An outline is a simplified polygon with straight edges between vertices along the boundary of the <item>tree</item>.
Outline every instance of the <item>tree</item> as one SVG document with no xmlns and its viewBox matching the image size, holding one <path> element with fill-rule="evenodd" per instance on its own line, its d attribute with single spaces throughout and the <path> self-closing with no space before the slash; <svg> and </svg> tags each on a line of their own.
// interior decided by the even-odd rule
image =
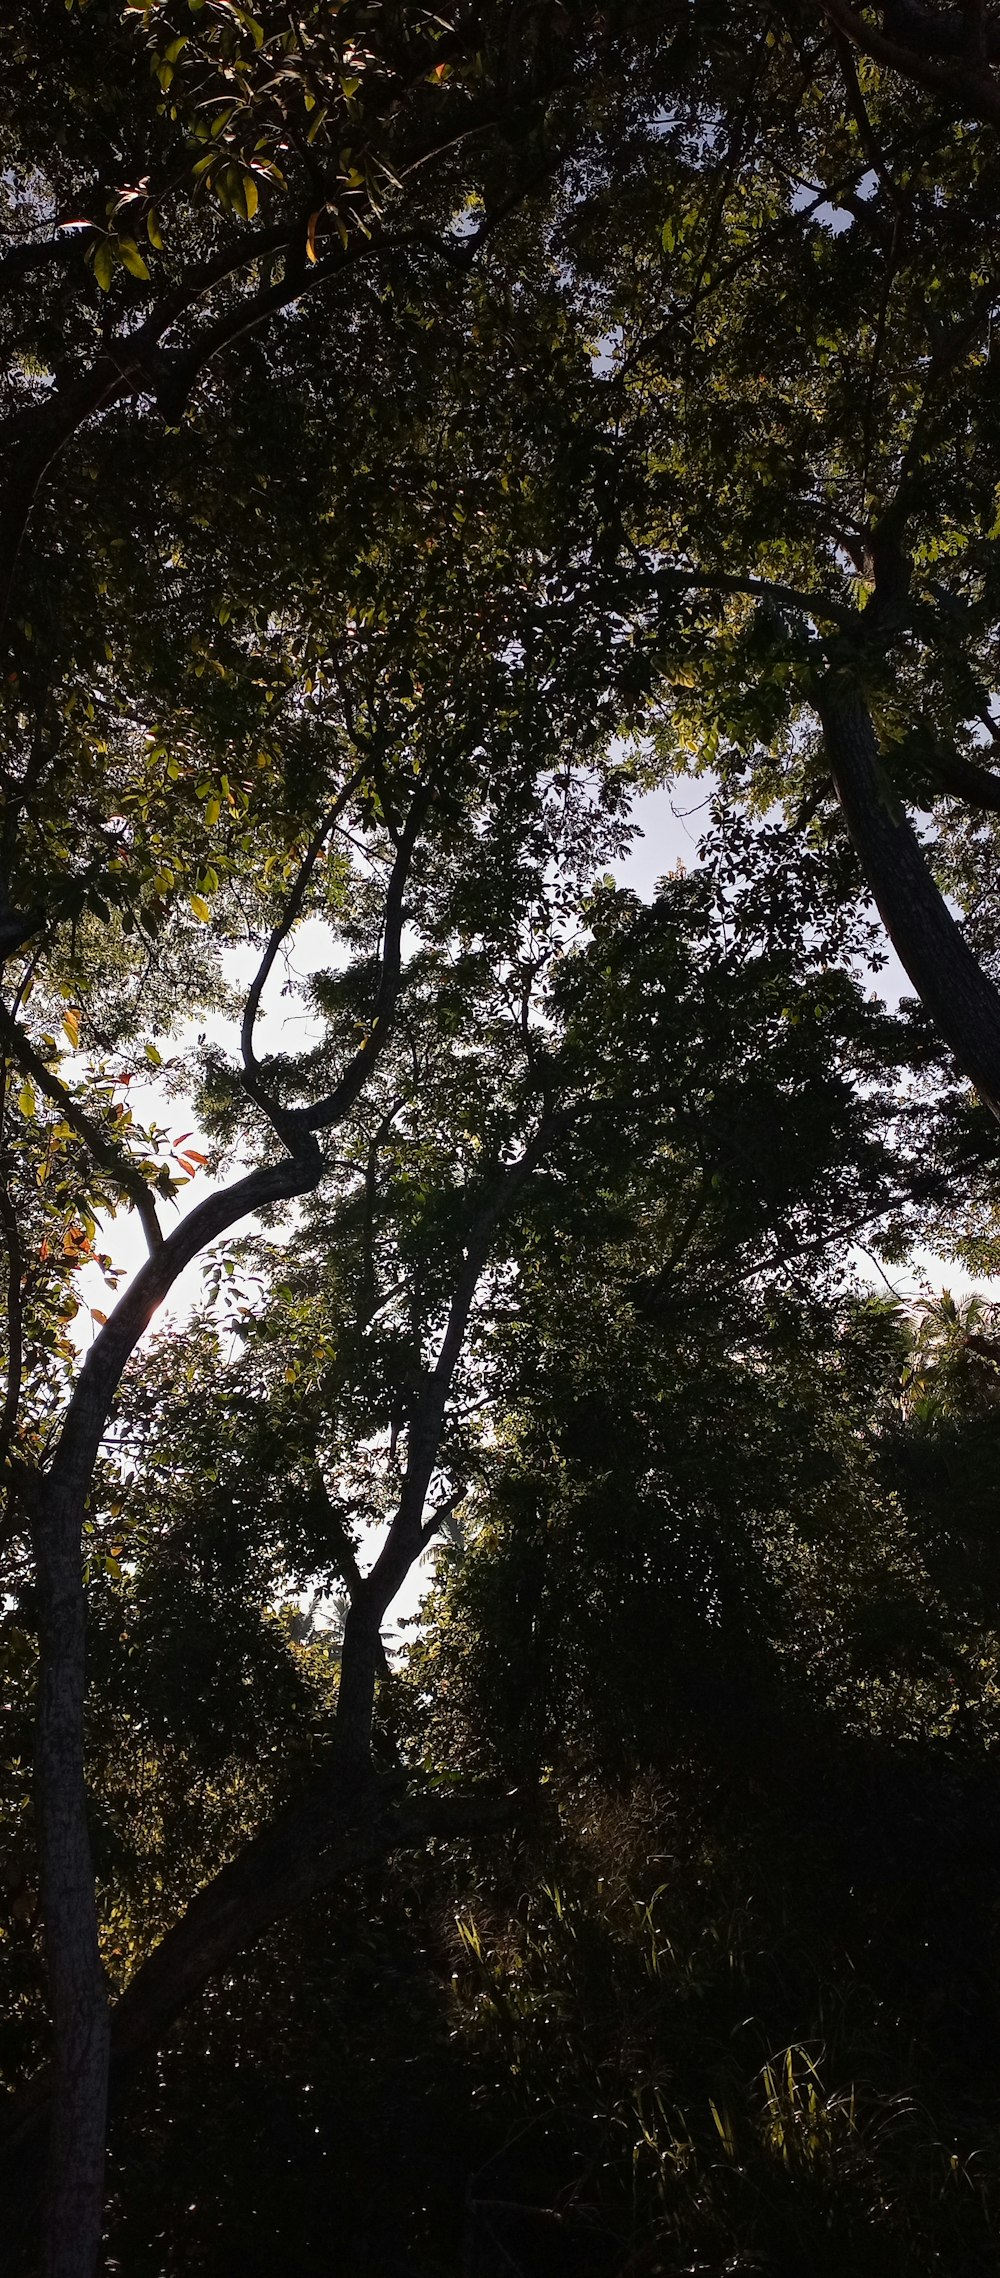
<svg viewBox="0 0 1000 2278">
<path fill-rule="evenodd" d="M 634 615 L 636 644 L 662 659 L 661 747 L 675 764 L 714 765 L 759 801 L 779 796 L 815 830 L 837 809 L 901 963 L 957 1059 L 995 1114 L 1000 1093 L 1000 1015 L 990 960 L 956 921 L 935 880 L 939 850 L 947 849 L 947 886 L 971 907 L 977 898 L 970 837 L 992 844 L 999 794 L 994 770 L 996 381 L 988 345 L 996 304 L 996 154 L 991 131 L 970 122 L 934 49 L 958 38 L 958 17 L 935 11 L 925 66 L 900 81 L 883 35 L 853 10 L 762 12 L 730 36 L 709 18 L 645 173 L 583 205 L 566 230 L 581 281 L 614 342 L 621 425 L 619 512 L 651 591 Z M 963 19 L 961 72 L 972 73 L 984 24 Z M 904 40 L 923 13 L 901 10 L 897 37 Z M 847 34 L 860 40 L 869 60 L 853 60 Z M 910 812 L 932 817 L 922 842 Z"/>
<path fill-rule="evenodd" d="M 37 1794 L 55 2026 L 55 2113 L 46 2269 L 90 2269 L 99 2223 L 107 2028 L 86 1824 L 82 1742 L 84 1620 L 80 1536 L 94 1461 L 124 1365 L 158 1303 L 199 1248 L 249 1212 L 309 1192 L 323 1173 L 318 1136 L 349 1114 L 382 1054 L 400 986 L 404 924 L 425 847 L 459 864 L 458 841 L 501 805 L 510 855 L 522 825 L 540 835 L 538 788 L 569 741 L 601 742 L 608 710 L 602 639 L 586 696 L 539 637 L 538 598 L 586 614 L 597 594 L 546 591 L 531 523 L 532 473 L 517 477 L 525 524 L 514 600 L 493 551 L 474 616 L 462 536 L 480 532 L 483 459 L 444 467 L 462 381 L 445 409 L 427 348 L 436 287 L 456 281 L 461 358 L 477 331 L 463 285 L 497 228 L 574 143 L 574 80 L 587 64 L 593 116 L 595 27 L 582 10 L 578 45 L 557 46 L 544 11 L 516 41 L 507 10 L 445 30 L 431 13 L 379 19 L 320 7 L 296 25 L 213 2 L 201 11 L 81 9 L 15 24 L 6 141 L 8 367 L 0 577 L 7 664 L 3 943 L 15 967 L 2 1036 L 18 1092 L 5 1208 L 10 1354 L 5 1427 L 16 1524 L 32 1512 L 42 1633 Z M 197 1168 L 197 1154 L 170 1169 L 113 1094 L 154 971 L 161 996 L 209 1006 L 219 989 L 178 910 L 184 892 L 191 918 L 263 930 L 264 957 L 243 1022 L 244 1092 L 282 1150 L 162 1237 L 152 1193 Z M 371 845 L 370 879 L 347 923 L 360 984 L 345 1052 L 326 1089 L 291 1104 L 256 1062 L 253 1027 L 266 977 L 324 862 L 334 909 L 347 889 L 327 844 L 350 804 Z M 375 374 L 386 318 L 409 339 L 409 379 L 386 367 L 420 471 L 407 535 L 418 586 L 386 578 L 389 524 L 359 529 L 373 492 L 372 419 L 354 386 L 346 422 L 336 380 L 367 352 Z M 54 1440 L 71 1353 L 72 1267 L 93 1254 L 98 1211 L 127 1197 L 144 1224 L 151 1256 L 97 1339 Z M 352 1783 L 359 1777 L 374 1653 L 375 1586 L 344 1650 L 342 1725 L 358 1664 Z M 417 1430 L 407 1541 L 414 1551 L 452 1358 L 446 1357 Z M 323 545 L 300 546 L 303 501 L 322 513 L 352 506 L 338 585 Z M 461 720 L 446 727 L 455 675 L 469 649 L 493 667 Z M 99 1048 L 89 1083 L 66 1085 L 57 1071 L 60 1016 L 67 1041 Z M 358 287 L 340 327 L 291 316 L 345 284 Z M 563 683 L 566 696 L 559 755 L 532 711 Z M 501 1178 L 466 1259 L 470 1276 L 507 1193 Z M 487 299 L 486 328 L 508 377 L 512 342 Z M 361 461 L 331 449 L 330 420 L 361 442 Z M 427 639 L 433 611 L 437 640 L 462 625 L 446 667 Z M 287 500 L 262 526 L 259 491 L 275 483 Z M 378 1587 L 402 1572 L 397 1535 Z M 406 636 L 389 666 L 390 618 Z"/>
<path fill-rule="evenodd" d="M 990 1106 L 999 1101 L 997 996 L 878 774 L 890 761 L 912 802 L 958 787 L 993 812 L 999 794 L 975 738 L 991 730 L 993 377 L 977 346 L 993 306 L 995 167 L 919 89 L 846 64 L 842 38 L 713 13 L 696 32 L 634 9 L 613 37 L 599 8 L 469 9 L 448 26 L 430 12 L 318 6 L 300 22 L 214 0 L 184 12 L 154 3 L 17 18 L 3 172 L 7 351 L 0 574 L 5 642 L 2 902 L 8 1376 L 3 1419 L 12 1588 L 34 1590 L 39 1634 L 37 1810 L 54 2029 L 46 2272 L 90 2273 L 99 2239 L 109 2025 L 86 1811 L 84 1534 L 126 1366 L 182 1269 L 252 1214 L 323 1200 L 326 1242 L 354 1263 L 352 1358 L 391 1463 L 386 1542 L 364 1577 L 350 1565 L 332 1755 L 203 1891 L 139 1974 L 116 2015 L 120 2047 L 148 2038 L 233 1947 L 337 1872 L 401 1842 L 494 1820 L 497 1799 L 384 1789 L 371 1748 L 383 1613 L 461 1479 L 453 1402 L 483 1301 L 542 1194 L 565 1200 L 593 1175 L 594 1099 L 660 1120 L 677 1044 L 640 924 L 610 944 L 625 1100 L 575 1032 L 571 982 L 548 985 L 587 881 L 620 842 L 625 797 L 641 763 L 610 740 L 648 725 L 659 692 L 667 760 L 687 752 L 825 814 L 826 788 L 799 707 L 821 719 L 835 791 L 888 927 L 937 1026 Z M 203 1150 L 135 1120 L 126 1099 L 182 1007 L 204 1021 L 233 1005 L 223 953 L 249 941 L 260 962 L 242 1000 L 239 1065 L 207 1049 L 198 1112 L 218 1151 L 247 1165 L 164 1232 L 158 1207 L 201 1171 Z M 343 967 L 315 987 L 316 1043 L 260 1056 L 257 1026 L 286 946 L 306 913 L 330 926 Z M 383 1178 L 421 1269 L 374 1360 L 366 1340 Z M 150 1251 L 77 1367 L 80 1270 L 117 1278 L 101 1224 L 128 1205 Z M 756 1104 L 736 1087 L 748 1243 L 798 1191 L 769 1122 L 747 1151 Z M 934 850 L 966 891 L 978 856 L 954 827 Z M 857 236 L 823 232 L 823 190 L 842 188 Z M 429 1175 L 407 1199 L 396 1122 Z M 875 297 L 853 253 L 863 236 L 877 251 Z M 663 263 L 677 280 L 672 333 L 662 322 Z M 683 1173 L 697 1231 L 704 1163 Z M 327 1550 L 344 1556 L 343 1513 L 331 1512 Z M 810 1196 L 828 1134 L 800 1165 Z"/>
<path fill-rule="evenodd" d="M 410 960 L 391 1035 L 298 1226 L 280 1246 L 253 1242 L 214 1269 L 222 1312 L 126 1382 L 95 1478 L 87 1542 L 96 1633 L 90 1776 L 99 1802 L 105 1903 L 118 1969 L 132 1967 L 109 2024 L 119 2066 L 155 2046 L 187 2003 L 276 1921 L 390 1848 L 503 1820 L 502 1790 L 426 1785 L 426 1746 L 446 1768 L 453 1751 L 407 1721 L 379 1655 L 379 1623 L 397 1576 L 495 1466 L 489 1447 L 503 1403 L 548 1380 L 550 1347 L 589 1319 L 588 1277 L 605 1278 L 604 1319 L 623 1318 L 609 1351 L 620 1388 L 638 1375 L 651 1319 L 678 1317 L 689 1392 L 704 1413 L 734 1369 L 725 1338 L 754 1338 L 754 1288 L 815 1268 L 843 1225 L 905 1221 L 911 1197 L 940 1176 L 885 1145 L 895 1117 L 891 1087 L 875 1098 L 874 1068 L 922 1049 L 909 1023 L 889 1020 L 826 962 L 844 917 L 831 900 L 827 936 L 807 944 L 802 921 L 819 917 L 824 872 L 765 839 L 758 876 L 734 898 L 724 882 L 753 859 L 723 836 L 716 879 L 678 880 L 653 912 L 603 889 L 574 950 L 543 875 L 526 937 L 506 891 L 495 909 L 507 935 L 454 946 L 455 904 L 469 908 L 468 840 L 457 880 L 440 850 L 411 888 L 427 946 Z M 272 1612 L 292 1591 L 326 1584 L 347 1596 L 335 1706 L 278 1643 Z M 583 1340 L 561 1392 L 585 1471 L 615 1447 L 612 1380 L 596 1380 Z M 573 1651 L 575 1610 L 606 1621 L 611 1602 L 586 1555 L 544 1585 L 556 1649 Z M 641 1592 L 656 1533 L 642 1492 L 612 1554 L 623 1617 L 636 1621 L 627 1563 Z M 478 1675 L 506 1729 L 497 1652 L 530 1687 L 534 1660 L 509 1612 L 481 1648 Z M 315 984 L 333 1035 L 356 1011 L 360 976 L 349 970 Z M 513 1717 L 529 1789 L 544 1745 L 533 1701 L 522 1696 Z M 730 1510 L 714 1531 L 715 1575 L 753 1569 Z M 566 866 L 593 858 L 594 840 L 571 810 L 562 827 Z M 683 1565 L 674 1567 L 675 1619 L 697 1622 L 700 1597 Z M 513 1555 L 524 1576 L 538 1553 L 535 1527 L 521 1511 Z M 358 1564 L 372 1522 L 389 1526 L 385 1546 L 363 1579 Z M 231 1128 L 236 1094 L 212 1072 L 218 1129 Z M 650 1450 L 650 1419 L 632 1411 L 621 1449 Z M 224 1702 L 247 1698 L 255 1703 L 254 1745 Z M 720 1344 L 710 1378 L 701 1341 L 711 1318 Z M 124 1730 L 138 1753 L 142 1784 L 120 1754 Z M 191 1816 L 190 1780 L 217 1799 Z M 611 1748 L 611 1723 L 595 1691 L 591 1711 Z M 613 1312 L 607 1275 L 611 1243 L 618 1243 Z M 553 823 L 541 842 L 547 868 L 560 835 Z M 383 1705 L 373 1733 L 373 1698 L 381 1665 Z M 660 1594 L 646 1608 L 663 1635 Z M 245 1357 L 223 1359 L 234 1334 Z"/>
<path fill-rule="evenodd" d="M 851 48 L 936 96 L 943 105 L 995 125 L 1000 117 L 995 69 L 999 51 L 997 28 L 986 5 L 974 9 L 926 7 L 908 1 L 879 10 L 876 23 L 839 0 L 821 0 L 822 11 L 833 31 L 839 51 L 842 75 L 852 95 L 856 88 Z"/>
</svg>

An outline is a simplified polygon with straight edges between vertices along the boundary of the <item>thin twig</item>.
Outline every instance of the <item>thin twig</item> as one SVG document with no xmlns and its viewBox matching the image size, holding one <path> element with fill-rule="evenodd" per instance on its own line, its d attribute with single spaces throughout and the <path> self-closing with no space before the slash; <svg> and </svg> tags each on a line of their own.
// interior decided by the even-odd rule
<svg viewBox="0 0 1000 2278">
<path fill-rule="evenodd" d="M 270 934 L 263 956 L 247 996 L 241 1028 L 241 1049 L 248 1089 L 259 1080 L 259 1067 L 254 1050 L 253 1035 L 263 991 L 281 946 L 300 914 L 311 877 L 324 845 L 333 830 L 351 795 L 363 778 L 366 769 L 360 767 L 347 779 L 310 842 L 282 915 Z"/>
<path fill-rule="evenodd" d="M 404 920 L 404 893 L 421 825 L 434 794 L 432 783 L 425 777 L 413 797 L 390 874 L 386 895 L 378 989 L 370 1030 L 331 1093 L 311 1106 L 291 1111 L 287 1119 L 290 1130 L 300 1129 L 314 1133 L 339 1122 L 360 1095 L 371 1069 L 388 1040 L 401 980 L 402 932 Z"/>
</svg>

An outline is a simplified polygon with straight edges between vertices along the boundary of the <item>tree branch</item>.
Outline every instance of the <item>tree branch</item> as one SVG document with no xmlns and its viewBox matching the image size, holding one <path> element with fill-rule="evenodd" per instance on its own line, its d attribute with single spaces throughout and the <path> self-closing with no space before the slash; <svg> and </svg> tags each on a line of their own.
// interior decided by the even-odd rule
<svg viewBox="0 0 1000 2278">
<path fill-rule="evenodd" d="M 23 1356 L 22 1302 L 21 1291 L 24 1269 L 24 1262 L 16 1213 L 5 1181 L 0 1180 L 0 1220 L 7 1252 L 8 1274 L 7 1310 L 8 1326 L 7 1376 L 2 1416 L 0 1420 L 0 1459 L 6 1456 L 12 1444 L 21 1394 Z"/>
<path fill-rule="evenodd" d="M 898 217 L 902 219 L 906 210 L 906 204 L 893 175 L 884 151 L 875 130 L 861 89 L 851 44 L 843 31 L 834 26 L 834 43 L 849 106 L 854 117 L 864 151 Z"/>
<path fill-rule="evenodd" d="M 290 1127 L 314 1133 L 326 1129 L 343 1118 L 359 1095 L 388 1039 L 401 981 L 401 942 L 405 914 L 403 898 L 421 826 L 434 796 L 433 785 L 425 778 L 414 794 L 405 823 L 399 835 L 387 888 L 383 922 L 383 943 L 378 986 L 371 1028 L 363 1044 L 331 1093 L 311 1106 L 290 1111 Z"/>
<path fill-rule="evenodd" d="M 406 1464 L 397 1507 L 381 1551 L 350 1604 L 343 1641 L 336 1727 L 337 1762 L 347 1777 L 361 1780 L 370 1761 L 372 1715 L 382 1619 L 428 1539 L 423 1522 L 427 1496 L 439 1454 L 449 1392 L 464 1342 L 475 1294 L 490 1253 L 495 1230 L 538 1165 L 555 1134 L 565 1125 L 565 1116 L 546 1116 L 519 1158 L 502 1172 L 470 1229 L 435 1366 L 424 1375 L 412 1407 L 407 1434 Z"/>
<path fill-rule="evenodd" d="M 947 36 L 947 27 L 929 10 L 909 6 L 902 12 L 912 18 L 917 45 L 911 46 L 888 37 L 843 0 L 819 0 L 819 5 L 833 28 L 847 38 L 855 48 L 935 95 L 957 102 L 985 123 L 1000 124 L 1000 90 L 983 70 L 956 68 L 932 57 L 935 34 Z"/>
<path fill-rule="evenodd" d="M 310 842 L 282 916 L 271 932 L 246 1000 L 241 1028 L 241 1051 L 244 1068 L 244 1083 L 250 1095 L 268 1116 L 279 1136 L 284 1138 L 282 1110 L 276 1110 L 262 1083 L 260 1067 L 255 1054 L 253 1037 L 262 994 L 281 946 L 300 915 L 310 880 L 323 847 L 351 795 L 363 778 L 364 766 L 358 768 L 343 786 Z"/>
<path fill-rule="evenodd" d="M 994 1116 L 1000 1121 L 1000 993 L 979 965 L 938 888 L 911 825 L 884 772 L 869 708 L 849 668 L 831 672 L 813 698 L 821 719 L 831 773 L 853 844 L 894 948 L 947 1047 Z"/>
<path fill-rule="evenodd" d="M 967 804 L 988 812 L 1000 813 L 1000 775 L 973 762 L 953 747 L 946 747 L 936 742 L 929 756 L 929 764 L 944 790 Z"/>
<path fill-rule="evenodd" d="M 806 592 L 783 584 L 757 578 L 670 568 L 656 572 L 654 581 L 657 591 L 703 591 L 755 597 L 807 614 L 819 622 L 826 621 L 845 631 L 857 624 L 857 612 L 825 595 Z"/>
<path fill-rule="evenodd" d="M 341 1880 L 393 1852 L 422 1847 L 430 1841 L 458 1841 L 508 1832 L 532 1802 L 532 1793 L 516 1790 L 501 1794 L 473 1791 L 400 1797 L 398 1773 L 375 1783 L 364 1797 L 342 1794 L 328 1773 L 319 1777 L 298 1801 L 284 1810 L 202 1889 L 135 1974 L 111 2012 L 110 2041 L 114 2081 L 120 2086 L 131 2062 L 160 2046 L 173 2022 L 215 1976 L 255 1944 L 268 1929 Z M 38 2194 L 40 2155 L 49 2118 L 50 2076 L 42 2074 L 23 2091 L 3 2133 L 0 2157 L 12 2200 L 17 2195 L 22 2221 L 29 2217 Z"/>
<path fill-rule="evenodd" d="M 4 298 L 25 277 L 56 262 L 69 262 L 97 233 L 97 224 L 82 223 L 71 228 L 64 225 L 57 235 L 47 239 L 13 245 L 0 257 L 0 298 Z"/>
<path fill-rule="evenodd" d="M 150 1253 L 155 1252 L 164 1241 L 150 1188 L 123 1148 L 106 1136 L 78 1104 L 61 1080 L 50 1070 L 6 1008 L 0 1002 L 0 1037 L 16 1063 L 31 1075 L 38 1087 L 60 1111 L 65 1121 L 70 1124 L 95 1161 L 129 1197 L 142 1223 Z"/>
<path fill-rule="evenodd" d="M 9 910 L 0 921 L 0 964 L 16 953 L 41 929 L 45 922 L 45 913 L 38 905 L 24 911 Z"/>
</svg>

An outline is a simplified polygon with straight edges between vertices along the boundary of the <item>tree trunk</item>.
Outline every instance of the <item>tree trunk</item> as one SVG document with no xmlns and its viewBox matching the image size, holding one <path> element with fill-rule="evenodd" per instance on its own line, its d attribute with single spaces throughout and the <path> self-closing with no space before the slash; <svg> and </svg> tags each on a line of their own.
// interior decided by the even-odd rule
<svg viewBox="0 0 1000 2278">
<path fill-rule="evenodd" d="M 77 1497 L 49 1491 L 38 1507 L 33 1529 L 39 1600 L 40 1661 L 36 1753 L 36 1801 L 41 1887 L 53 2029 L 52 2120 L 41 2266 L 42 2278 L 94 2278 L 102 2231 L 110 2027 L 106 1980 L 100 1956 L 93 1866 L 88 1826 L 81 1705 L 85 1681 L 85 1611 Z"/>
<path fill-rule="evenodd" d="M 938 888 L 911 825 L 883 770 L 870 712 L 861 691 L 839 676 L 830 678 L 820 692 L 818 703 L 834 785 L 858 856 L 890 940 L 916 992 L 959 1065 L 994 1116 L 1000 1121 L 1000 992 L 979 965 Z"/>
<path fill-rule="evenodd" d="M 397 1851 L 508 1832 L 537 1798 L 520 1794 L 438 1793 L 410 1798 L 399 1792 L 398 1778 L 373 1782 L 369 1793 L 344 1805 L 333 1765 L 193 1898 L 188 1908 L 144 1962 L 110 2014 L 111 2083 L 118 2097 L 126 2087 L 131 2066 L 162 2044 L 176 2018 L 271 1927 L 350 1874 Z M 42 2192 L 43 2152 L 53 2113 L 57 2082 L 54 2074 L 31 2081 L 8 2113 L 0 2145 L 0 2191 L 5 2255 L 28 2254 Z M 60 2211 L 71 2242 L 77 2210 L 64 2197 Z M 51 2270 L 79 2272 L 86 2264 L 59 2261 L 42 2265 L 46 2278 Z M 98 2152 L 103 2168 L 103 2137 Z"/>
</svg>

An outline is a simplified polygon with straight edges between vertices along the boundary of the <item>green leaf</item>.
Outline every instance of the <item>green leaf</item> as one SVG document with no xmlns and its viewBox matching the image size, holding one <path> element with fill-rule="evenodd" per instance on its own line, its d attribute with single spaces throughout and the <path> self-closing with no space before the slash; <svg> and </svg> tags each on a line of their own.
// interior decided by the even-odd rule
<svg viewBox="0 0 1000 2278">
<path fill-rule="evenodd" d="M 34 1116 L 36 1103 L 34 1089 L 31 1083 L 26 1079 L 22 1086 L 18 1096 L 18 1105 L 21 1113 L 26 1119 Z"/>
<path fill-rule="evenodd" d="M 110 240 L 104 237 L 94 249 L 92 266 L 96 282 L 102 291 L 109 290 L 113 272 L 113 254 Z"/>
<path fill-rule="evenodd" d="M 141 281 L 149 281 L 150 271 L 135 241 L 129 238 L 120 238 L 118 248 L 121 259 L 128 272 Z"/>
</svg>

